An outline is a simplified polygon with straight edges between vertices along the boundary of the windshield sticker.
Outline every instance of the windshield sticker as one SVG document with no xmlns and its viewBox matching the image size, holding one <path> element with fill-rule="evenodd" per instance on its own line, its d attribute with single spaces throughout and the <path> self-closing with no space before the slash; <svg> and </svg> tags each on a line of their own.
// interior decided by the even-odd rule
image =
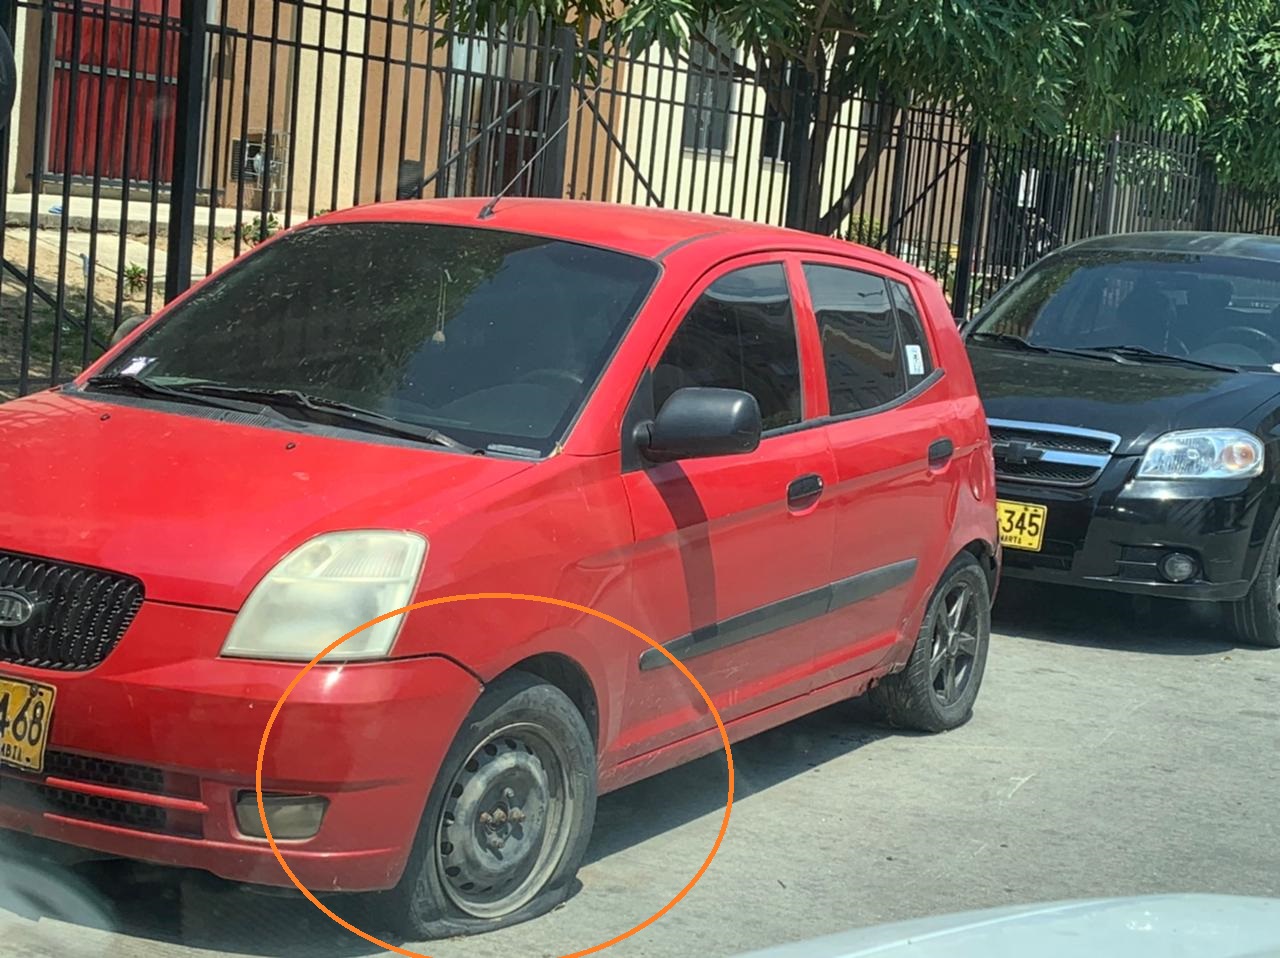
<svg viewBox="0 0 1280 958">
<path fill-rule="evenodd" d="M 905 348 L 909 374 L 914 376 L 919 375 L 923 375 L 925 371 L 922 350 L 920 346 L 912 344 L 907 344 Z"/>
<path fill-rule="evenodd" d="M 130 376 L 139 374 L 149 366 L 154 361 L 153 357 L 138 356 L 130 360 L 120 371 L 120 375 Z"/>
</svg>

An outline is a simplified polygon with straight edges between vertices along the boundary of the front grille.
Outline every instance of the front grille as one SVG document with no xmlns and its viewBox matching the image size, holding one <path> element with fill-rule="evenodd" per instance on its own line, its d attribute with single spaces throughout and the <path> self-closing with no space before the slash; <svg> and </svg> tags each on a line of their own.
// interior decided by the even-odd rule
<svg viewBox="0 0 1280 958">
<path fill-rule="evenodd" d="M 1032 443 L 1044 449 L 1071 452 L 1110 454 L 1114 447 L 1114 441 L 1110 436 L 1090 435 L 1073 433 L 1069 434 L 992 424 L 990 430 L 993 440 L 997 442 L 1005 442 L 1019 440 Z M 1051 425 L 1044 429 L 1053 429 Z"/>
<path fill-rule="evenodd" d="M 133 577 L 91 568 L 0 551 L 0 589 L 21 595 L 35 608 L 27 622 L 16 626 L 0 626 L 0 660 L 41 668 L 68 670 L 86 670 L 100 664 L 117 644 L 136 615 L 143 601 L 143 584 Z"/>
<path fill-rule="evenodd" d="M 160 832 L 169 831 L 168 814 L 165 809 L 136 802 L 81 793 L 73 790 L 45 785 L 26 780 L 5 778 L 0 784 L 0 791 L 4 804 L 44 814 L 49 813 L 86 821 L 143 831 Z"/>
<path fill-rule="evenodd" d="M 1075 547 L 1072 543 L 1059 540 L 1045 539 L 1040 551 L 1036 552 L 1007 548 L 1003 552 L 1005 565 L 1011 567 L 1048 569 L 1066 572 L 1070 571 L 1074 562 Z"/>
<path fill-rule="evenodd" d="M 998 463 L 997 473 L 1000 477 L 1023 481 L 1078 485 L 1086 484 L 1095 478 L 1098 471 L 1097 467 L 1054 463 L 1041 461 L 1033 463 Z"/>
<path fill-rule="evenodd" d="M 1004 420 L 989 420 L 997 478 L 1030 483 L 1069 486 L 1085 486 L 1095 481 L 1106 467 L 1119 441 L 1118 435 L 1069 426 Z"/>
<path fill-rule="evenodd" d="M 195 837 L 203 835 L 202 814 L 188 809 L 173 810 L 141 799 L 148 795 L 199 801 L 201 784 L 197 776 L 108 759 L 54 750 L 46 752 L 44 772 L 39 775 L 15 769 L 0 768 L 0 804 L 43 814 L 54 814 L 83 821 L 137 830 Z M 94 795 L 78 787 L 82 783 L 136 793 L 139 800 L 109 795 Z"/>
<path fill-rule="evenodd" d="M 50 777 L 77 780 L 135 791 L 156 794 L 165 794 L 165 773 L 159 769 L 77 754 L 50 750 L 45 757 L 45 774 Z"/>
</svg>

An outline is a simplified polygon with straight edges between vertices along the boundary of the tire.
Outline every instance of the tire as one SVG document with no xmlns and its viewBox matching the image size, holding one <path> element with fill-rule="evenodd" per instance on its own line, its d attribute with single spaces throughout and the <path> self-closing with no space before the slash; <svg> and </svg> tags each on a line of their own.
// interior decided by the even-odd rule
<svg viewBox="0 0 1280 958">
<path fill-rule="evenodd" d="M 1224 604 L 1232 630 L 1241 643 L 1270 648 L 1280 648 L 1280 525 L 1270 535 L 1268 544 L 1260 558 L 1258 571 L 1248 593 L 1241 599 Z"/>
<path fill-rule="evenodd" d="M 545 913 L 567 899 L 591 835 L 596 808 L 597 778 L 594 741 L 585 721 L 565 692 L 532 675 L 513 671 L 490 684 L 470 711 L 441 765 L 400 884 L 375 899 L 376 917 L 387 930 L 414 939 L 434 939 L 474 934 L 512 925 Z"/>
<path fill-rule="evenodd" d="M 947 567 L 929 602 L 911 655 L 904 670 L 887 676 L 865 694 L 864 707 L 877 718 L 893 727 L 937 733 L 959 727 L 970 719 L 984 673 L 990 639 L 991 615 L 988 581 L 978 561 L 966 551 Z"/>
</svg>

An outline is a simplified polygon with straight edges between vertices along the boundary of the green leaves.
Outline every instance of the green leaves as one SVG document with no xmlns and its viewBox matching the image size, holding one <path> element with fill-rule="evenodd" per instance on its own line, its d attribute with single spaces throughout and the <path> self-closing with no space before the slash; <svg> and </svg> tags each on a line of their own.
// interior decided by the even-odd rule
<svg viewBox="0 0 1280 958">
<path fill-rule="evenodd" d="M 479 0 L 461 5 L 465 29 L 488 28 L 527 14 L 573 26 L 586 38 L 586 23 L 609 22 L 633 51 L 655 44 L 672 51 L 707 33 L 712 22 L 735 43 L 740 60 L 763 61 L 766 68 L 799 59 L 820 76 L 821 91 L 835 104 L 874 89 L 897 103 L 934 101 L 963 107 L 975 131 L 1010 138 L 1031 134 L 1106 136 L 1130 122 L 1175 132 L 1197 133 L 1228 180 L 1255 188 L 1280 189 L 1280 0 L 616 0 Z"/>
</svg>

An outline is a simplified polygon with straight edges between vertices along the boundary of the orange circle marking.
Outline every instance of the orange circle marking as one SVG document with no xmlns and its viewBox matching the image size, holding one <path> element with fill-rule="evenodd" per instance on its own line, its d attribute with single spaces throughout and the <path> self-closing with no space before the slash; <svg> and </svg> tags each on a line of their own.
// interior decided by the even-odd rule
<svg viewBox="0 0 1280 958">
<path fill-rule="evenodd" d="M 381 615 L 357 627 L 329 644 L 296 674 L 277 701 L 268 719 L 259 745 L 255 770 L 255 790 L 261 822 L 274 856 L 289 879 L 317 909 L 342 927 L 375 945 L 408 958 L 432 958 L 421 953 L 404 949 L 377 938 L 337 915 L 318 899 L 296 876 L 284 859 L 272 835 L 265 813 L 262 788 L 262 771 L 266 745 L 275 720 L 288 697 L 304 676 L 326 656 L 343 643 L 367 628 L 395 616 L 421 608 L 477 599 L 503 599 L 539 602 L 575 610 L 608 622 L 640 638 L 664 655 L 694 686 L 707 704 L 722 737 L 728 768 L 728 794 L 723 819 L 710 852 L 691 880 L 666 904 L 652 915 L 628 930 L 608 940 L 585 949 L 565 954 L 559 958 L 579 958 L 599 952 L 626 939 L 654 923 L 677 905 L 701 879 L 718 852 L 728 827 L 734 797 L 734 764 L 727 730 L 709 695 L 688 668 L 659 643 L 621 620 L 588 607 L 567 601 L 538 595 L 511 593 L 468 593 L 425 600 Z"/>
</svg>

